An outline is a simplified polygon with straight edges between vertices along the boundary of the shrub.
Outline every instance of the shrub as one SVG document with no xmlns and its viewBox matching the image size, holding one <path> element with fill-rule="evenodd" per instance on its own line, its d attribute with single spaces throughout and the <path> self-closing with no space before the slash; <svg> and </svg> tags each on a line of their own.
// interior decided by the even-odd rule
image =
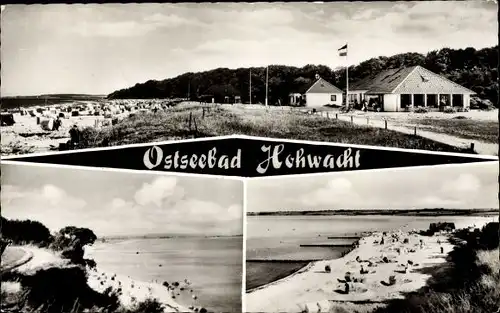
<svg viewBox="0 0 500 313">
<path fill-rule="evenodd" d="M 164 311 L 163 305 L 156 299 L 147 299 L 143 301 L 138 303 L 134 306 L 134 308 L 129 312 L 132 313 L 163 313 Z"/>
<path fill-rule="evenodd" d="M 326 265 L 325 267 L 325 271 L 326 273 L 330 273 L 331 271 L 331 269 L 329 265 Z"/>
<path fill-rule="evenodd" d="M 429 109 L 425 107 L 418 107 L 414 109 L 413 112 L 416 113 L 428 113 L 429 111 Z"/>
<path fill-rule="evenodd" d="M 110 290 L 102 294 L 95 291 L 87 285 L 87 278 L 86 271 L 80 267 L 76 266 L 68 268 L 52 268 L 39 270 L 35 274 L 21 277 L 21 284 L 25 292 L 22 306 L 38 308 L 41 312 L 50 313 L 71 312 L 75 310 L 75 304 L 80 309 L 96 307 L 105 308 L 109 311 L 116 311 L 120 306 L 119 298 L 115 293 Z"/>
<path fill-rule="evenodd" d="M 445 107 L 443 111 L 443 113 L 447 113 L 452 114 L 457 112 L 457 110 L 453 107 Z"/>
</svg>

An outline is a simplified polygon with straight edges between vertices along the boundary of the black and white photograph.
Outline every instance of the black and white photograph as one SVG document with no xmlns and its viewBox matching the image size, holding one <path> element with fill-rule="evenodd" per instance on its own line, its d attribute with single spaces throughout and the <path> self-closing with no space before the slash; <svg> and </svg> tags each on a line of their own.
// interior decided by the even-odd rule
<svg viewBox="0 0 500 313">
<path fill-rule="evenodd" d="M 163 175 L 29 165 L 2 164 L 1 287 L 1 311 L 21 313 L 94 313 L 99 312 L 118 313 L 207 312 L 241 312 L 241 298 L 243 266 L 243 185 L 241 181 L 222 178 Z"/>
<path fill-rule="evenodd" d="M 498 9 L 495 1 L 375 1 L 370 2 L 298 3 L 225 3 L 85 4 L 7 5 L 2 7 L 1 38 L 2 156 L 238 134 L 254 136 L 344 143 L 439 151 L 498 155 Z"/>
<path fill-rule="evenodd" d="M 393 169 L 275 178 L 249 179 L 246 189 L 246 291 L 243 302 L 245 312 L 273 312 L 396 313 L 411 312 L 415 313 L 496 312 L 500 307 L 499 287 L 500 283 L 498 179 L 498 161 L 480 164 L 432 166 L 423 168 Z"/>
</svg>

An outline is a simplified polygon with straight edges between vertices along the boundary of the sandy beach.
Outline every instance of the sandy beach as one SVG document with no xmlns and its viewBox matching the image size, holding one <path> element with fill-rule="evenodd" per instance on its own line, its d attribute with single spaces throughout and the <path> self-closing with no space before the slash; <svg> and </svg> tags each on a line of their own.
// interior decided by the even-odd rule
<svg viewBox="0 0 500 313">
<path fill-rule="evenodd" d="M 70 139 L 69 130 L 75 123 L 80 127 L 95 126 L 97 120 L 101 121 L 104 120 L 104 116 L 80 116 L 76 117 L 62 118 L 62 126 L 56 131 L 45 131 L 36 122 L 37 117 L 32 117 L 28 115 L 21 115 L 17 113 L 14 116 L 15 124 L 11 126 L 1 126 L 2 155 L 16 154 L 16 150 L 25 150 L 34 153 L 47 152 L 53 149 L 58 148 L 60 143 L 65 143 Z"/>
<path fill-rule="evenodd" d="M 125 307 L 130 308 L 136 303 L 149 299 L 156 299 L 164 305 L 165 312 L 192 312 L 193 310 L 178 304 L 173 298 L 179 291 L 180 286 L 174 290 L 169 290 L 164 286 L 159 283 L 151 282 L 140 282 L 126 276 L 113 274 L 102 270 L 98 268 L 89 271 L 88 285 L 93 289 L 99 292 L 102 292 L 110 287 L 116 291 L 121 290 L 119 298 L 121 302 Z M 189 292 L 189 290 L 183 288 L 183 292 Z"/>
<path fill-rule="evenodd" d="M 446 262 L 445 257 L 453 248 L 444 235 L 437 235 L 430 237 L 421 236 L 416 233 L 400 232 L 375 233 L 360 239 L 359 246 L 343 257 L 338 259 L 314 262 L 297 272 L 287 277 L 256 289 L 246 294 L 245 305 L 247 312 L 327 312 L 336 305 L 354 305 L 358 303 L 366 303 L 373 304 L 382 303 L 387 300 L 404 297 L 404 293 L 417 290 L 425 285 L 427 280 L 430 276 L 419 272 L 418 269 Z M 346 272 L 350 272 L 350 279 L 346 277 Z M 325 271 L 326 266 L 330 267 L 330 272 Z M 348 285 L 349 293 L 345 292 Z M 391 282 L 390 276 L 394 276 Z"/>
<path fill-rule="evenodd" d="M 166 312 L 191 312 L 194 311 L 177 303 L 171 296 L 177 294 L 184 283 L 183 281 L 178 288 L 170 291 L 159 283 L 149 282 L 141 282 L 125 276 L 119 276 L 102 270 L 98 268 L 89 269 L 88 286 L 98 292 L 102 292 L 110 287 L 116 291 L 121 290 L 119 299 L 125 307 L 129 308 L 136 303 L 149 299 L 156 299 L 163 304 Z M 6 249 L 9 250 L 23 250 L 24 254 L 9 266 L 7 270 L 16 267 L 16 271 L 21 273 L 30 275 L 41 269 L 45 269 L 53 267 L 63 267 L 74 266 L 67 260 L 63 259 L 54 251 L 33 246 L 13 246 Z M 188 288 L 183 288 L 186 292 L 190 292 Z"/>
</svg>

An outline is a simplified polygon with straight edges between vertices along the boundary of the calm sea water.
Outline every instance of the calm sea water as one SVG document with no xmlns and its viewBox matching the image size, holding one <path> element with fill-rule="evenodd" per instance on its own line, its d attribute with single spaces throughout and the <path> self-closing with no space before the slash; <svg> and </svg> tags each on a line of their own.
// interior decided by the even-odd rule
<svg viewBox="0 0 500 313">
<path fill-rule="evenodd" d="M 363 216 L 247 216 L 247 236 L 246 289 L 249 290 L 287 276 L 314 260 L 333 259 L 341 257 L 350 248 L 342 247 L 300 247 L 301 244 L 334 245 L 342 245 L 352 243 L 357 239 L 328 239 L 328 237 L 340 237 L 340 238 L 361 236 L 361 232 L 374 231 L 389 231 L 397 229 L 406 230 L 421 230 L 428 229 L 430 222 L 453 222 L 457 228 L 472 226 L 480 227 L 489 222 L 498 221 L 498 217 L 445 216 L 432 217 L 412 216 L 386 216 L 366 215 Z M 292 262 L 262 262 L 266 260 L 271 261 L 276 260 Z"/>
<path fill-rule="evenodd" d="M 109 240 L 105 243 L 95 243 L 91 250 L 91 255 L 97 263 L 99 267 L 106 271 L 128 276 L 138 281 L 151 282 L 157 280 L 160 284 L 164 281 L 171 282 L 189 280 L 198 297 L 198 302 L 211 311 L 220 312 L 237 312 L 241 310 L 242 255 L 243 237 L 198 238 L 135 239 L 127 240 Z"/>
</svg>

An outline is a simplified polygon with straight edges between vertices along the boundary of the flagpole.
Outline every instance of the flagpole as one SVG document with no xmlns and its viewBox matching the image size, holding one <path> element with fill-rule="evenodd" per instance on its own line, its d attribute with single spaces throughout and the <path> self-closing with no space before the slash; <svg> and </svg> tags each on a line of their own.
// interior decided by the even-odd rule
<svg viewBox="0 0 500 313">
<path fill-rule="evenodd" d="M 349 106 L 349 96 L 348 92 L 349 88 L 348 77 L 348 66 L 349 68 L 348 61 L 348 43 L 346 43 L 346 108 L 350 107 Z"/>
<path fill-rule="evenodd" d="M 266 94 L 265 105 L 267 108 L 268 104 L 268 65 L 266 68 Z"/>
<path fill-rule="evenodd" d="M 252 98 L 251 83 L 251 69 L 250 67 L 249 80 L 249 86 L 250 84 L 249 91 L 249 98 L 250 96 L 249 104 L 252 104 Z"/>
</svg>

